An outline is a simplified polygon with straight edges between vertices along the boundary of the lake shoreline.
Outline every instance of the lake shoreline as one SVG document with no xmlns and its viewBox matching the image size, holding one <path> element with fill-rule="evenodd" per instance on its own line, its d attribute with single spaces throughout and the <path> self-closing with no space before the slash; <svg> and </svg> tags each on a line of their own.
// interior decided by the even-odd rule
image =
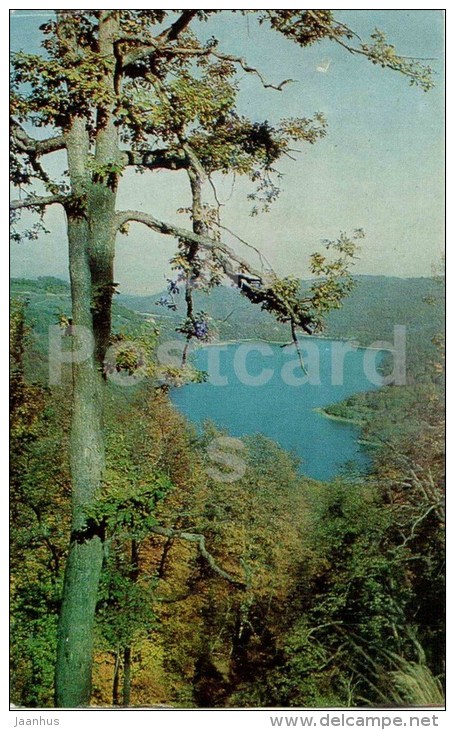
<svg viewBox="0 0 455 730">
<path fill-rule="evenodd" d="M 326 418 L 335 421 L 349 425 L 361 430 L 365 424 L 365 422 L 354 418 L 349 418 L 344 416 L 340 416 L 334 415 L 328 412 L 322 407 L 318 407 L 313 409 L 313 411 Z M 365 438 L 360 435 L 356 442 L 362 445 L 378 448 L 383 444 Z"/>
<path fill-rule="evenodd" d="M 202 343 L 196 343 L 196 348 L 230 345 L 257 342 L 265 343 L 270 345 L 289 346 L 295 345 L 292 341 L 274 340 L 270 340 L 262 337 L 251 337 L 249 338 L 240 338 Z M 370 350 L 378 352 L 384 351 L 384 348 L 374 347 L 367 345 L 360 345 L 355 338 L 339 338 L 328 335 L 319 335 L 299 334 L 299 339 L 304 340 L 331 341 L 345 343 L 354 343 L 353 350 Z M 143 317 L 162 318 L 172 319 L 170 316 L 135 310 L 130 310 Z"/>
<path fill-rule="evenodd" d="M 278 345 L 284 348 L 294 346 L 294 342 L 284 341 L 278 341 L 270 340 L 258 337 L 253 338 L 239 338 L 231 340 L 219 340 L 211 342 L 204 342 L 197 343 L 195 349 L 198 349 L 206 347 L 215 347 L 257 342 L 272 345 Z M 338 339 L 333 337 L 312 335 L 302 335 L 300 340 L 305 340 L 304 339 L 327 342 L 338 342 L 347 344 L 356 341 L 347 339 Z M 363 350 L 367 351 L 384 352 L 384 348 L 373 347 L 364 345 L 358 345 L 352 347 L 353 351 Z"/>
<path fill-rule="evenodd" d="M 322 407 L 317 407 L 312 409 L 314 413 L 317 413 L 328 419 L 352 425 L 359 428 L 363 427 L 364 422 L 354 418 L 350 418 L 345 416 L 341 416 L 335 415 L 330 413 Z"/>
</svg>

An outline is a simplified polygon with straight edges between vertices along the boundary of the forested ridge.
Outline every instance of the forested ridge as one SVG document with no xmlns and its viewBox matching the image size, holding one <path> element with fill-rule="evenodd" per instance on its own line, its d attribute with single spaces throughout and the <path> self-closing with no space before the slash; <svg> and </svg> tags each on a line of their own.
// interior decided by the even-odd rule
<svg viewBox="0 0 455 730">
<path fill-rule="evenodd" d="M 353 276 L 355 286 L 342 308 L 328 313 L 322 336 L 358 341 L 361 346 L 369 346 L 377 340 L 393 341 L 393 325 L 401 324 L 407 327 L 407 345 L 421 353 L 434 352 L 431 340 L 435 332 L 443 330 L 444 317 L 441 302 L 441 285 L 434 277 L 404 278 L 380 276 Z M 289 342 L 289 331 L 285 324 L 276 321 L 270 313 L 254 307 L 234 287 L 220 286 L 207 293 L 200 291 L 194 292 L 195 309 L 205 311 L 209 317 L 214 339 L 235 340 L 260 338 L 271 341 Z M 138 327 L 148 314 L 158 327 L 161 339 L 181 337 L 178 328 L 185 310 L 183 291 L 173 295 L 172 302 L 175 306 L 175 311 L 161 304 L 164 298 L 169 299 L 169 291 L 165 291 L 146 296 L 119 294 L 114 298 L 115 312 L 114 320 L 116 328 Z M 35 333 L 48 337 L 48 325 L 56 323 L 59 314 L 70 315 L 71 309 L 69 285 L 62 280 L 51 277 L 41 277 L 33 280 L 15 278 L 11 280 L 11 295 L 31 300 L 27 317 L 34 320 Z M 300 287 L 304 290 L 308 283 L 303 281 Z"/>
<path fill-rule="evenodd" d="M 362 346 L 368 346 L 377 339 L 387 340 L 393 336 L 393 324 L 405 324 L 412 332 L 418 332 L 422 342 L 424 333 L 430 335 L 438 327 L 442 328 L 443 312 L 441 307 L 428 308 L 428 301 L 441 297 L 440 286 L 435 278 L 429 277 L 412 278 L 385 276 L 365 276 L 353 275 L 355 285 L 349 297 L 344 302 L 342 308 L 328 313 L 325 323 L 324 336 L 357 340 Z M 235 340 L 260 336 L 269 339 L 276 337 L 286 342 L 289 338 L 287 327 L 276 322 L 270 314 L 247 305 L 247 301 L 236 289 L 222 286 L 207 294 L 195 292 L 196 308 L 206 310 L 218 329 L 219 336 L 223 339 L 231 338 Z M 178 320 L 183 311 L 183 296 L 174 296 L 176 311 L 164 309 L 161 303 L 163 297 L 170 295 L 165 291 L 147 296 L 119 295 L 118 302 L 137 312 L 149 313 L 160 320 Z M 301 287 L 304 291 L 309 282 L 301 281 Z M 168 329 L 171 325 L 164 322 L 164 326 Z"/>
<path fill-rule="evenodd" d="M 92 704 L 192 707 L 439 705 L 443 702 L 444 647 L 443 630 L 444 582 L 443 514 L 443 406 L 439 357 L 427 357 L 425 376 L 417 375 L 418 382 L 359 395 L 328 410 L 335 415 L 358 419 L 371 446 L 373 465 L 367 477 L 347 468 L 333 483 L 322 484 L 300 476 L 293 458 L 264 436 L 244 438 L 247 472 L 235 482 L 221 482 L 209 477 L 207 445 L 220 434 L 212 424 L 200 435 L 171 405 L 158 379 L 153 353 L 159 336 L 155 325 L 120 305 L 114 309 L 113 331 L 128 337 L 148 337 L 150 344 L 150 377 L 130 390 L 108 382 L 106 397 L 107 468 L 103 491 L 91 518 L 104 526 L 106 541 L 103 574 L 97 606 Z M 64 320 L 67 284 L 51 279 L 13 281 L 11 338 L 12 406 L 12 700 L 24 706 L 51 706 L 57 622 L 70 519 L 68 440 L 70 409 L 70 377 L 53 389 L 45 384 L 45 327 Z M 201 537 L 216 569 L 207 561 L 198 541 L 181 538 L 182 534 Z M 424 304 L 428 319 L 421 323 L 424 334 L 434 315 L 432 302 Z"/>
</svg>

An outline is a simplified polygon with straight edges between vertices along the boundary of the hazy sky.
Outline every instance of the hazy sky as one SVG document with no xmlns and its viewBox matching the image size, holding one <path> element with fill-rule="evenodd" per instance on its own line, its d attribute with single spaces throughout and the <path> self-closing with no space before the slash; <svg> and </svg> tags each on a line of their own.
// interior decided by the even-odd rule
<svg viewBox="0 0 455 730">
<path fill-rule="evenodd" d="M 240 111 L 257 120 L 267 119 L 272 123 L 286 116 L 309 116 L 319 110 L 328 117 L 328 136 L 314 146 L 304 146 L 295 163 L 287 159 L 278 166 L 283 173 L 282 194 L 270 213 L 251 218 L 248 214 L 252 204 L 245 199 L 251 185 L 239 179 L 232 193 L 232 177 L 217 181 L 220 199 L 225 202 L 222 223 L 261 248 L 279 274 L 307 275 L 308 254 L 321 247 L 321 239 L 335 237 L 340 231 L 363 227 L 366 235 L 355 273 L 406 276 L 430 276 L 443 251 L 444 202 L 443 16 L 440 10 L 353 10 L 334 13 L 365 38 L 376 27 L 383 29 L 402 55 L 436 58 L 430 62 L 437 73 L 435 88 L 426 94 L 412 86 L 400 74 L 378 68 L 359 57 L 353 57 L 336 44 L 325 42 L 304 50 L 246 18 L 227 11 L 200 25 L 201 37 L 218 36 L 223 50 L 244 56 L 276 84 L 289 76 L 298 81 L 279 92 L 263 88 L 256 77 L 244 74 L 239 101 Z M 134 224 L 128 237 L 118 236 L 115 277 L 124 292 L 151 293 L 163 288 L 175 242 Z M 118 208 L 142 208 L 161 218 L 184 224 L 184 218 L 175 211 L 191 202 L 185 173 L 163 172 L 136 176 L 129 171 L 122 180 Z M 14 244 L 11 253 L 11 275 L 31 277 L 51 275 L 67 278 L 67 248 L 63 216 L 58 207 L 52 206 L 45 220 L 52 234 L 32 243 Z M 37 52 L 40 37 L 39 26 L 46 11 L 16 11 L 11 18 L 11 48 Z M 227 237 L 229 243 L 249 259 L 248 252 Z M 210 186 L 206 188 L 207 201 L 212 202 Z"/>
</svg>

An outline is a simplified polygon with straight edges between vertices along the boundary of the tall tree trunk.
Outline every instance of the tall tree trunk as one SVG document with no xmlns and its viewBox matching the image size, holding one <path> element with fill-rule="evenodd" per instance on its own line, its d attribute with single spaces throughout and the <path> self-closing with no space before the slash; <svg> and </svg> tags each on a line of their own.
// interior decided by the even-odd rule
<svg viewBox="0 0 455 730">
<path fill-rule="evenodd" d="M 73 361 L 73 409 L 70 452 L 72 488 L 72 528 L 59 621 L 55 681 L 55 699 L 57 707 L 77 707 L 90 703 L 93 654 L 93 631 L 98 589 L 103 557 L 103 534 L 90 518 L 90 510 L 98 498 L 104 470 L 103 403 L 102 365 L 110 333 L 115 232 L 114 217 L 118 174 L 107 169 L 118 158 L 118 135 L 113 120 L 113 109 L 115 94 L 115 67 L 103 77 L 112 102 L 108 107 L 98 109 L 95 159 L 99 172 L 93 181 L 89 171 L 90 141 L 84 116 L 75 116 L 66 135 L 69 171 L 73 196 L 77 202 L 67 209 L 71 289 L 74 325 L 83 327 L 94 343 L 94 351 L 81 362 Z M 113 44 L 118 25 L 115 11 L 101 11 L 99 31 L 99 48 L 102 58 L 114 58 Z"/>
<path fill-rule="evenodd" d="M 95 164 L 96 172 L 93 177 L 88 204 L 89 236 L 89 252 L 93 291 L 92 313 L 95 337 L 96 356 L 99 363 L 103 364 L 111 333 L 111 308 L 114 289 L 114 264 L 116 229 L 115 224 L 115 211 L 119 173 L 117 168 L 120 158 L 118 131 L 115 116 L 116 97 L 119 90 L 120 76 L 116 64 L 106 67 L 103 79 L 103 91 L 107 101 L 97 109 L 96 127 Z M 114 45 L 119 28 L 117 11 L 100 11 L 99 38 L 99 49 L 101 58 L 113 61 L 116 57 Z"/>
<path fill-rule="evenodd" d="M 102 480 L 104 467 L 104 448 L 102 428 L 102 383 L 100 371 L 92 351 L 79 363 L 75 357 L 72 364 L 73 380 L 73 405 L 70 447 L 70 461 L 72 484 L 72 523 L 69 552 L 66 566 L 58 632 L 55 680 L 55 700 L 58 707 L 74 707 L 88 705 L 90 700 L 93 644 L 93 626 L 103 551 L 102 538 L 99 529 L 95 529 L 88 516 L 91 507 L 97 498 Z M 79 202 L 67 210 L 73 325 L 84 328 L 85 336 L 93 338 L 92 301 L 92 286 L 88 250 L 88 224 L 85 206 L 88 185 L 87 168 L 89 141 L 84 119 L 77 117 L 67 135 L 68 161 L 74 195 Z M 79 344 L 77 331 L 72 345 L 76 353 Z"/>
<path fill-rule="evenodd" d="M 119 706 L 119 691 L 120 669 L 120 648 L 118 648 L 115 654 L 115 660 L 113 681 L 112 698 L 112 702 L 114 706 Z"/>
<path fill-rule="evenodd" d="M 90 699 L 93 643 L 93 626 L 103 551 L 101 530 L 89 518 L 89 511 L 98 496 L 104 468 L 104 449 L 102 429 L 102 384 L 99 370 L 93 353 L 81 362 L 73 362 L 73 408 L 70 447 L 70 459 L 72 483 L 72 525 L 69 552 L 66 567 L 59 624 L 56 673 L 56 705 L 62 707 L 73 707 L 88 704 Z M 68 218 L 68 230 L 70 249 L 70 269 L 73 306 L 73 324 L 85 327 L 85 332 L 93 335 L 91 312 L 91 282 L 87 251 L 87 233 L 85 221 Z M 74 344 L 77 350 L 77 335 Z"/>
<path fill-rule="evenodd" d="M 126 707 L 130 705 L 131 697 L 131 676 L 132 654 L 131 644 L 124 648 L 123 667 L 124 665 L 123 688 L 123 706 Z M 139 575 L 139 548 L 138 543 L 134 538 L 131 542 L 130 569 L 130 577 L 134 584 L 137 582 Z"/>
<path fill-rule="evenodd" d="M 131 646 L 124 647 L 124 653 L 123 662 L 124 666 L 123 687 L 123 706 L 127 707 L 130 705 L 131 695 Z"/>
</svg>

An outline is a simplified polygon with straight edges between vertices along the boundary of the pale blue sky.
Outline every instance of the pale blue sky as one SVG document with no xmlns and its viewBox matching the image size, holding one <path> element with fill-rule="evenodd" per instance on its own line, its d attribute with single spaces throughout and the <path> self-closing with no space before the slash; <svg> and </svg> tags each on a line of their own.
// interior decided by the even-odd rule
<svg viewBox="0 0 455 730">
<path fill-rule="evenodd" d="M 410 86 L 403 76 L 371 65 L 365 59 L 352 56 L 335 44 L 326 42 L 305 50 L 260 27 L 253 20 L 226 11 L 200 27 L 201 36 L 219 36 L 222 50 L 243 55 L 275 83 L 292 76 L 298 83 L 287 85 L 281 93 L 263 88 L 256 77 L 244 74 L 239 101 L 240 111 L 255 119 L 267 119 L 272 122 L 286 116 L 309 116 L 320 110 L 326 115 L 329 125 L 327 137 L 313 146 L 305 146 L 295 162 L 287 159 L 279 166 L 284 175 L 281 197 L 269 213 L 255 218 L 248 217 L 247 183 L 239 179 L 231 197 L 231 178 L 219 182 L 219 198 L 227 201 L 223 211 L 223 223 L 262 249 L 279 274 L 307 275 L 308 254 L 319 248 L 321 239 L 337 236 L 338 231 L 364 227 L 366 235 L 356 273 L 404 276 L 430 276 L 443 251 L 444 132 L 443 85 L 443 12 L 436 10 L 336 11 L 336 16 L 366 38 L 375 27 L 383 29 L 402 54 L 437 58 L 430 63 L 437 72 L 435 88 L 426 94 Z M 116 278 L 123 292 L 149 293 L 162 289 L 174 244 L 171 239 L 156 235 L 139 226 L 133 226 L 128 238 L 119 235 L 116 262 Z M 142 208 L 164 219 L 184 222 L 175 210 L 190 204 L 186 174 L 165 172 L 137 176 L 126 174 L 120 188 L 119 207 Z M 67 256 L 64 223 L 60 211 L 54 207 L 46 217 L 52 234 L 32 243 L 13 245 L 10 268 L 13 276 L 55 275 L 67 279 Z M 12 17 L 12 48 L 36 51 L 43 11 L 17 11 Z M 326 74 L 316 70 L 319 65 L 328 66 Z M 211 200 L 210 187 L 206 188 L 207 200 Z"/>
</svg>

